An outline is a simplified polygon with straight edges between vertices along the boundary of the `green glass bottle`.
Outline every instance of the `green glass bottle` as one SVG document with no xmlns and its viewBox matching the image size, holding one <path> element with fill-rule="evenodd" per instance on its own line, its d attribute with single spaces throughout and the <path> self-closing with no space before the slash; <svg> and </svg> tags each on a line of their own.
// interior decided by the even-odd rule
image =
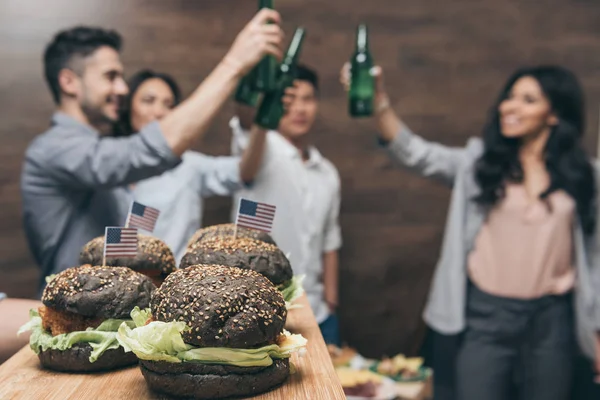
<svg viewBox="0 0 600 400">
<path fill-rule="evenodd" d="M 296 68 L 302 47 L 302 43 L 304 40 L 305 29 L 301 27 L 296 29 L 294 35 L 283 60 L 279 66 L 279 70 L 277 76 L 277 89 L 271 92 L 265 94 L 256 114 L 254 121 L 256 124 L 266 129 L 277 129 L 279 122 L 284 113 L 282 98 L 285 93 L 285 89 L 293 85 L 296 78 Z"/>
<path fill-rule="evenodd" d="M 242 78 L 236 90 L 235 95 L 235 100 L 237 103 L 255 107 L 258 101 L 259 95 L 261 93 L 255 90 L 252 83 L 255 78 L 256 69 L 253 69 L 252 71 Z"/>
<path fill-rule="evenodd" d="M 367 26 L 364 24 L 358 25 L 356 40 L 356 48 L 351 60 L 351 78 L 349 94 L 349 114 L 353 117 L 364 117 L 373 115 L 375 89 L 374 78 L 371 73 L 373 65 L 373 61 L 369 51 Z"/>
<path fill-rule="evenodd" d="M 273 55 L 267 55 L 261 60 L 257 66 L 253 84 L 256 91 L 263 92 L 271 91 L 276 89 L 277 60 Z M 258 10 L 265 8 L 274 9 L 273 0 L 258 0 Z"/>
</svg>

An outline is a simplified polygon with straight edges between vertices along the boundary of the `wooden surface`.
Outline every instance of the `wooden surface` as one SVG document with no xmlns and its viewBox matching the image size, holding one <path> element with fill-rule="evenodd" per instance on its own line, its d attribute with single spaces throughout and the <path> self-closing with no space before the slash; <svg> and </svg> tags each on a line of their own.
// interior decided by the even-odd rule
<svg viewBox="0 0 600 400">
<path fill-rule="evenodd" d="M 161 399 L 165 397 L 150 392 L 139 369 L 135 367 L 112 372 L 95 374 L 70 374 L 47 371 L 40 368 L 38 359 L 28 346 L 0 366 L 0 400 L 25 400 L 108 399 L 112 400 Z M 299 300 L 304 307 L 290 311 L 286 328 L 294 333 L 300 333 L 308 340 L 307 353 L 301 357 L 296 354 L 292 356 L 292 361 L 297 370 L 281 387 L 264 394 L 252 398 L 258 400 L 292 400 L 296 399 L 341 400 L 345 399 L 343 391 L 333 367 L 318 327 L 305 297 Z"/>
<path fill-rule="evenodd" d="M 354 121 L 347 117 L 345 96 L 337 80 L 340 65 L 351 56 L 355 25 L 362 20 L 369 25 L 373 58 L 383 66 L 394 107 L 414 130 L 429 139 L 452 145 L 463 145 L 469 136 L 479 135 L 488 109 L 507 76 L 518 65 L 534 63 L 559 63 L 573 69 L 583 81 L 588 102 L 588 128 L 585 141 L 591 153 L 595 148 L 600 92 L 600 1 L 596 0 L 456 0 L 450 1 L 428 0 L 282 0 L 275 3 L 282 13 L 288 40 L 296 25 L 303 24 L 308 30 L 301 60 L 317 69 L 321 79 L 320 113 L 312 136 L 319 149 L 338 167 L 342 181 L 341 221 L 344 243 L 341 255 L 340 290 L 340 316 L 344 340 L 367 357 L 376 358 L 402 353 L 412 356 L 422 335 L 421 314 L 439 249 L 448 204 L 449 190 L 391 166 L 375 144 L 373 125 L 367 121 Z M 239 30 L 255 9 L 256 0 L 82 0 L 1 0 L 0 5 L 0 197 L 0 290 L 15 296 L 34 296 L 37 271 L 28 253 L 21 224 L 19 178 L 23 154 L 28 143 L 48 126 L 53 104 L 42 76 L 41 57 L 43 47 L 57 30 L 80 24 L 101 25 L 119 30 L 124 36 L 123 59 L 128 77 L 145 66 L 173 74 L 188 95 L 223 56 Z M 229 104 L 218 116 L 198 149 L 210 154 L 227 155 L 231 136 L 227 124 L 233 110 Z M 229 220 L 230 199 L 215 198 L 208 200 L 204 218 L 207 224 Z"/>
</svg>

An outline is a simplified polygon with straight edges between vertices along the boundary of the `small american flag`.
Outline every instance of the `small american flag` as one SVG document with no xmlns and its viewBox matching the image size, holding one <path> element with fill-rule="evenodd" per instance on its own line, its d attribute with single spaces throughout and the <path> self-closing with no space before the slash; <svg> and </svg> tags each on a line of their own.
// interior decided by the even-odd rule
<svg viewBox="0 0 600 400">
<path fill-rule="evenodd" d="M 126 226 L 128 227 L 143 229 L 152 233 L 155 227 L 160 212 L 158 209 L 150 207 L 134 201 L 131 206 Z"/>
<path fill-rule="evenodd" d="M 264 203 L 256 202 L 241 198 L 236 221 L 236 225 L 241 227 L 259 230 L 270 234 L 276 210 L 276 206 Z"/>
<path fill-rule="evenodd" d="M 138 243 L 137 228 L 105 227 L 105 236 L 104 259 L 116 257 L 127 258 L 132 258 L 136 257 L 138 250 Z"/>
</svg>

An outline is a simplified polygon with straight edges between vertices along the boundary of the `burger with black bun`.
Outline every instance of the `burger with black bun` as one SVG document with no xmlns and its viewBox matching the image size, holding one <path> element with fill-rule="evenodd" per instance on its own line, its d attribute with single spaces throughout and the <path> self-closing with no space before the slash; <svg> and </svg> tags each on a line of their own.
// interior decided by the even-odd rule
<svg viewBox="0 0 600 400">
<path fill-rule="evenodd" d="M 161 240 L 155 237 L 138 233 L 138 251 L 136 257 L 132 258 L 110 257 L 106 259 L 104 265 L 111 266 L 118 266 L 127 267 L 148 276 L 152 279 L 156 286 L 160 286 L 165 277 L 176 270 L 176 262 L 173 254 L 170 248 Z M 80 264 L 103 265 L 103 260 L 105 241 L 105 237 L 101 236 L 92 240 L 85 245 L 81 251 L 79 260 Z"/>
<path fill-rule="evenodd" d="M 152 293 L 156 288 L 149 278 L 128 268 L 122 267 L 95 267 L 85 265 L 66 270 L 54 276 L 48 283 L 42 295 L 43 306 L 38 309 L 30 311 L 30 321 L 21 328 L 20 332 L 31 331 L 30 346 L 38 356 L 43 367 L 57 371 L 82 372 L 109 370 L 134 364 L 138 360 L 133 354 L 124 352 L 116 338 L 117 330 L 122 323 L 133 328 L 134 324 L 130 317 L 131 310 L 136 307 L 145 308 L 149 306 Z"/>
<path fill-rule="evenodd" d="M 283 329 L 287 315 L 283 297 L 265 277 L 251 270 L 213 265 L 200 265 L 178 270 L 169 276 L 153 296 L 149 310 L 136 309 L 130 314 L 138 327 L 131 329 L 126 323 L 120 326 L 117 338 L 126 351 L 132 351 L 140 360 L 141 371 L 151 389 L 171 396 L 204 399 L 237 396 L 250 396 L 270 390 L 282 384 L 290 374 L 289 358 L 293 352 L 303 350 L 307 341 L 300 335 L 293 335 Z"/>
<path fill-rule="evenodd" d="M 219 237 L 194 244 L 181 260 L 180 268 L 186 268 L 192 265 L 212 264 L 253 270 L 263 275 L 281 291 L 288 308 L 292 307 L 291 303 L 303 294 L 302 284 L 303 277 L 294 276 L 291 265 L 287 257 L 277 246 L 249 238 L 230 237 Z"/>
</svg>

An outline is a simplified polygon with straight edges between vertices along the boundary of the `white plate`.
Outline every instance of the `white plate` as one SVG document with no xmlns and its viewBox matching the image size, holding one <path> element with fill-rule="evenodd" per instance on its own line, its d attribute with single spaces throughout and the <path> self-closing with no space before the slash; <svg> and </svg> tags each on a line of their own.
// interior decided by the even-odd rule
<svg viewBox="0 0 600 400">
<path fill-rule="evenodd" d="M 397 392 L 395 383 L 391 378 L 383 377 L 382 381 L 377 390 L 375 397 L 348 396 L 346 396 L 347 400 L 392 400 L 397 397 Z"/>
</svg>

